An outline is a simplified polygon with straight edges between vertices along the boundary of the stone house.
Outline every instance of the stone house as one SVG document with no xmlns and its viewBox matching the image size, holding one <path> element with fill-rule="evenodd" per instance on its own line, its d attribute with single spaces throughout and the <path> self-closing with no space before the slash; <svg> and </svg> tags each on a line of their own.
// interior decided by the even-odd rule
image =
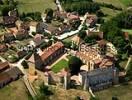
<svg viewBox="0 0 132 100">
<path fill-rule="evenodd" d="M 90 88 L 94 91 L 98 91 L 109 87 L 113 85 L 114 84 L 118 84 L 118 79 L 119 81 L 118 77 L 118 73 L 119 75 L 117 68 L 113 67 L 108 67 L 110 68 L 96 69 L 94 70 L 89 72 L 85 71 L 82 71 L 80 72 L 78 77 L 80 78 L 78 79 L 83 87 L 85 88 L 83 89 L 87 89 Z"/>
<path fill-rule="evenodd" d="M 28 60 L 29 64 L 31 62 L 33 65 L 34 63 L 35 68 L 43 71 L 45 67 L 45 66 L 49 65 L 55 61 L 58 57 L 64 53 L 64 45 L 60 42 L 58 42 L 54 44 L 46 49 L 43 50 L 42 54 L 38 55 L 40 54 L 34 53 Z"/>
<path fill-rule="evenodd" d="M 7 28 L 15 27 L 15 23 L 17 19 L 15 18 L 17 17 L 11 16 L 4 16 L 3 18 L 3 22 L 4 26 L 9 27 Z"/>
</svg>

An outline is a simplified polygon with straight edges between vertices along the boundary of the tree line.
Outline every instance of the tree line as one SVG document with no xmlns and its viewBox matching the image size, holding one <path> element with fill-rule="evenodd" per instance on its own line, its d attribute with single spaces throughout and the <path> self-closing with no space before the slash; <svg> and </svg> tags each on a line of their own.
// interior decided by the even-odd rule
<svg viewBox="0 0 132 100">
<path fill-rule="evenodd" d="M 127 11 L 123 12 L 114 17 L 108 21 L 101 25 L 101 31 L 105 32 L 104 33 L 104 38 L 109 41 L 113 43 L 116 47 L 118 50 L 118 57 L 121 59 L 125 57 L 123 57 L 125 54 L 126 58 L 125 56 L 126 59 L 127 57 L 128 56 L 132 54 L 131 49 L 132 49 L 131 44 L 132 37 L 130 34 L 129 36 L 129 40 L 126 40 L 125 37 L 124 32 L 123 34 L 122 29 L 131 29 L 132 25 L 132 11 Z"/>
</svg>

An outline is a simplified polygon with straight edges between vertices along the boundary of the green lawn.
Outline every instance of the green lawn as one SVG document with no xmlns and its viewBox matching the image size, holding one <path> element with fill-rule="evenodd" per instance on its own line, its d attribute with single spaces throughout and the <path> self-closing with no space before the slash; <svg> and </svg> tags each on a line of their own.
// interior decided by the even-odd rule
<svg viewBox="0 0 132 100">
<path fill-rule="evenodd" d="M 22 12 L 28 13 L 26 12 L 34 12 L 39 11 L 40 12 L 44 12 L 46 8 L 51 8 L 55 9 L 56 7 L 55 2 L 54 4 L 53 0 L 14 0 L 19 2 L 18 6 L 19 12 L 23 13 Z"/>
<path fill-rule="evenodd" d="M 114 96 L 118 97 L 119 100 L 132 100 L 132 84 L 128 84 L 130 85 L 123 85 L 109 88 L 99 92 L 96 92 L 95 95 L 99 97 L 99 100 L 113 100 L 111 99 L 113 95 Z"/>
<path fill-rule="evenodd" d="M 0 100 L 31 100 L 31 98 L 28 93 L 28 91 L 25 86 L 22 80 L 20 79 L 16 81 L 15 81 L 4 87 L 0 89 Z"/>
<path fill-rule="evenodd" d="M 127 32 L 131 35 L 132 35 L 132 29 L 122 29 L 122 31 Z"/>
<path fill-rule="evenodd" d="M 68 61 L 67 61 L 63 59 L 60 61 L 52 67 L 52 71 L 56 73 L 57 73 L 64 68 L 68 67 Z"/>
<path fill-rule="evenodd" d="M 68 37 L 62 40 L 65 42 L 71 42 L 73 37 L 77 36 L 75 35 Z"/>
</svg>

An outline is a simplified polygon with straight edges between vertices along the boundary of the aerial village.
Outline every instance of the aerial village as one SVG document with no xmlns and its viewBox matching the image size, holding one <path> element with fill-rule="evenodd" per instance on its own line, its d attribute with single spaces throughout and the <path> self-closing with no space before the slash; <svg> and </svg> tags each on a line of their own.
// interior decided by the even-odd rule
<svg viewBox="0 0 132 100">
<path fill-rule="evenodd" d="M 20 20 L 19 14 L 17 9 L 10 10 L 7 15 L 2 17 L 0 23 L 4 28 L 2 31 L 3 35 L 0 35 L 0 88 L 2 88 L 9 84 L 22 78 L 32 97 L 35 97 L 37 94 L 36 89 L 35 82 L 43 82 L 44 85 L 49 86 L 55 86 L 62 88 L 66 90 L 73 88 L 75 89 L 80 86 L 82 91 L 88 91 L 94 98 L 94 92 L 103 90 L 116 85 L 120 84 L 119 79 L 125 76 L 125 73 L 120 71 L 115 64 L 118 59 L 117 57 L 118 51 L 113 43 L 104 39 L 104 32 L 100 30 L 100 24 L 98 24 L 98 16 L 95 14 L 91 14 L 87 11 L 83 16 L 76 12 L 67 12 L 61 8 L 60 1 L 56 0 L 57 9 L 52 11 L 46 11 L 43 13 L 41 13 L 41 21 L 37 21 L 33 20 L 29 21 L 25 20 L 25 21 Z M 91 43 L 85 43 L 84 37 L 88 37 L 89 42 L 92 36 L 97 38 Z M 64 40 L 70 36 L 70 43 L 66 43 Z M 76 100 L 86 100 L 82 98 Z M 127 33 L 125 34 L 125 35 L 128 40 Z M 52 18 L 48 16 L 51 14 Z M 130 61 L 128 59 L 128 64 Z M 85 35 L 83 38 L 84 33 Z"/>
</svg>

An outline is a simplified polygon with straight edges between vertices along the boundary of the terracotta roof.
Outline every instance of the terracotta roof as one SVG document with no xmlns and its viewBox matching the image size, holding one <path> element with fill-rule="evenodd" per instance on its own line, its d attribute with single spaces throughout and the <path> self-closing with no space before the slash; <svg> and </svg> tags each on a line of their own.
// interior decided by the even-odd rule
<svg viewBox="0 0 132 100">
<path fill-rule="evenodd" d="M 4 69 L 10 68 L 9 67 L 9 66 L 8 62 L 0 62 L 0 71 Z"/>
<path fill-rule="evenodd" d="M 19 33 L 18 32 L 18 29 L 15 27 L 11 28 L 6 29 L 8 30 L 8 32 L 15 34 Z"/>
<path fill-rule="evenodd" d="M 101 46 L 105 46 L 107 42 L 106 40 L 101 40 L 96 42 L 99 44 L 97 45 Z"/>
<path fill-rule="evenodd" d="M 67 16 L 69 20 L 71 20 L 80 19 L 78 15 L 73 15 L 75 14 L 68 13 Z"/>
<path fill-rule="evenodd" d="M 36 27 L 38 23 L 39 22 L 32 21 L 28 24 L 31 26 L 35 26 Z"/>
<path fill-rule="evenodd" d="M 100 68 L 111 67 L 113 64 L 113 62 L 108 59 L 103 59 L 100 65 L 99 66 Z"/>
<path fill-rule="evenodd" d="M 2 85 L 4 81 L 4 83 L 8 81 L 8 82 L 12 80 L 11 79 L 9 75 L 4 73 L 1 73 L 0 76 L 0 85 L 2 82 Z"/>
<path fill-rule="evenodd" d="M 128 32 L 124 32 L 125 39 L 128 40 L 129 40 L 129 33 Z"/>
<path fill-rule="evenodd" d="M 6 51 L 8 47 L 6 47 L 8 46 L 4 44 L 0 44 L 0 52 L 2 52 Z"/>
<path fill-rule="evenodd" d="M 90 62 L 91 61 L 95 63 L 93 64 L 95 64 L 101 68 L 110 67 L 114 64 L 113 61 L 113 59 L 111 59 L 106 56 L 99 55 L 101 54 L 96 50 L 92 48 L 90 50 L 90 47 L 87 51 L 83 52 L 81 51 L 76 53 L 76 56 L 83 60 L 83 61 Z"/>
<path fill-rule="evenodd" d="M 103 39 L 103 32 L 98 32 L 86 31 L 88 36 L 96 35 L 101 39 Z"/>
<path fill-rule="evenodd" d="M 42 56 L 41 54 L 41 59 L 44 61 L 45 60 L 54 53 L 61 48 L 65 46 L 60 42 L 58 42 L 53 45 L 44 50 Z"/>
</svg>

